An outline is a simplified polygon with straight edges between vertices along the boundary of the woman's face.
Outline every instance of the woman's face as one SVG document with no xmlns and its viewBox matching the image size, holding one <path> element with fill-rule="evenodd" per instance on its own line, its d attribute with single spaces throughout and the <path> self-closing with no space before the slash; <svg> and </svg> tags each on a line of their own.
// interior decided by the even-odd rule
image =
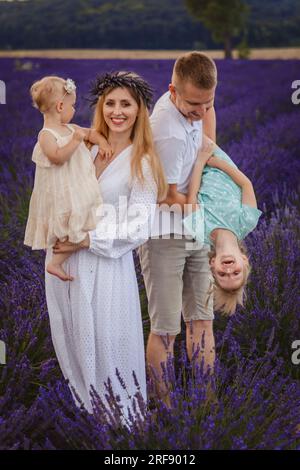
<svg viewBox="0 0 300 470">
<path fill-rule="evenodd" d="M 103 113 L 105 121 L 110 130 L 116 133 L 122 133 L 130 131 L 131 132 L 137 117 L 139 108 L 137 103 L 128 90 L 128 89 L 119 87 L 114 89 L 105 97 L 103 107 Z"/>
</svg>

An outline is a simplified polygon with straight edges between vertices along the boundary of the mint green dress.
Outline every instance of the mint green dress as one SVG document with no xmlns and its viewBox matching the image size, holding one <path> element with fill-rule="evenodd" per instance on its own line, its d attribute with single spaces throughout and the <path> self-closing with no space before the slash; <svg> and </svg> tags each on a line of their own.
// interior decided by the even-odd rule
<svg viewBox="0 0 300 470">
<path fill-rule="evenodd" d="M 224 172 L 218 169 L 206 165 L 203 171 L 201 184 L 198 199 L 200 206 L 200 210 L 192 213 L 182 220 L 187 232 L 193 236 L 199 243 L 206 244 L 211 244 L 210 234 L 215 229 L 220 228 L 227 229 L 233 232 L 239 240 L 243 239 L 255 228 L 262 213 L 259 209 L 251 207 L 241 203 L 242 197 L 241 188 Z M 217 146 L 213 154 L 224 160 L 237 169 L 236 166 L 227 154 Z"/>
</svg>

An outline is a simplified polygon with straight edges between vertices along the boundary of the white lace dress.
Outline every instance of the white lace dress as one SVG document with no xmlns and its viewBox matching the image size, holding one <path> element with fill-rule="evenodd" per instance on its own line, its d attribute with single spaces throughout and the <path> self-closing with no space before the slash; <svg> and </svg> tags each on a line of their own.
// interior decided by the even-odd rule
<svg viewBox="0 0 300 470">
<path fill-rule="evenodd" d="M 96 213 L 102 201 L 95 175 L 95 168 L 91 159 L 91 155 L 84 142 L 80 143 L 69 160 L 62 165 L 53 164 L 43 152 L 38 140 L 34 148 L 32 159 L 36 165 L 34 188 L 31 196 L 28 216 L 25 233 L 24 243 L 34 249 L 44 249 L 52 247 L 59 238 L 62 242 L 68 239 L 74 243 L 79 243 L 85 238 L 87 231 L 95 229 L 97 221 Z M 52 129 L 44 127 L 42 131 L 50 132 L 56 140 L 58 147 L 63 147 L 71 141 L 75 129 L 66 123 L 65 127 L 69 130 L 69 134 L 62 136 Z"/>
<path fill-rule="evenodd" d="M 76 278 L 71 282 L 64 282 L 45 272 L 46 297 L 50 321 L 52 340 L 62 372 L 76 390 L 88 411 L 92 411 L 89 393 L 91 383 L 94 386 L 101 398 L 105 399 L 106 390 L 104 384 L 110 376 L 114 392 L 120 396 L 126 417 L 130 401 L 127 394 L 134 395 L 136 388 L 132 374 L 134 370 L 144 398 L 146 397 L 145 356 L 139 295 L 132 251 L 146 241 L 149 236 L 154 216 L 157 193 L 156 185 L 149 164 L 143 158 L 143 171 L 145 179 L 143 185 L 136 179 L 131 183 L 130 165 L 132 146 L 129 146 L 110 163 L 100 176 L 99 184 L 103 200 L 103 211 L 106 204 L 111 204 L 116 210 L 118 215 L 124 213 L 123 208 L 128 204 L 128 211 L 131 215 L 130 234 L 119 239 L 107 238 L 108 228 L 103 216 L 94 231 L 90 232 L 90 248 L 74 253 L 65 264 L 66 271 L 71 273 Z M 110 218 L 109 230 L 124 229 L 124 218 L 120 217 L 116 223 Z M 123 389 L 116 375 L 117 368 L 127 387 L 127 391 Z M 48 250 L 45 262 L 52 253 Z M 143 210 L 143 218 L 139 210 L 140 206 Z"/>
</svg>

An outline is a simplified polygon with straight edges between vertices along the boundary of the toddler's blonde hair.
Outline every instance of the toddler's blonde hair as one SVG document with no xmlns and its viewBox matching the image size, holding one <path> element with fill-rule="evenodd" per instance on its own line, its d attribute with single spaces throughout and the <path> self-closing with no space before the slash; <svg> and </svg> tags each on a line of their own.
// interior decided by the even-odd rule
<svg viewBox="0 0 300 470">
<path fill-rule="evenodd" d="M 45 113 L 50 111 L 56 104 L 59 99 L 63 97 L 64 93 L 64 87 L 66 80 L 57 76 L 47 76 L 35 82 L 34 82 L 30 89 L 30 92 L 32 99 L 34 107 L 40 110 L 41 113 Z"/>
<path fill-rule="evenodd" d="M 214 310 L 219 311 L 225 315 L 230 315 L 234 314 L 237 306 L 238 305 L 244 306 L 244 300 L 246 296 L 246 291 L 245 289 L 251 269 L 250 264 L 249 266 L 249 259 L 248 263 L 244 265 L 243 270 L 243 279 L 241 285 L 236 289 L 225 289 L 221 287 L 213 273 L 213 269 L 211 268 L 213 279 L 207 294 L 208 295 L 206 305 L 208 304 L 209 298 L 213 295 L 214 306 Z M 245 245 L 242 241 L 238 240 L 238 243 L 241 253 L 247 256 L 247 250 Z M 215 246 L 213 246 L 208 254 L 209 262 L 211 262 L 211 259 L 216 256 Z"/>
</svg>

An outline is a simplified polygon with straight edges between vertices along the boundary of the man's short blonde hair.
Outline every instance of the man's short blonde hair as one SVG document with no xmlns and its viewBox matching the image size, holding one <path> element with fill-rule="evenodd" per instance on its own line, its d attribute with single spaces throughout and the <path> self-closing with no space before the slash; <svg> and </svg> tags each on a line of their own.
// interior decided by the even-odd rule
<svg viewBox="0 0 300 470">
<path fill-rule="evenodd" d="M 217 70 L 215 62 L 205 54 L 197 51 L 186 53 L 178 57 L 174 65 L 173 71 L 172 82 L 178 86 L 182 85 L 186 82 L 189 82 L 196 87 L 208 90 L 216 86 L 217 82 Z"/>
</svg>

